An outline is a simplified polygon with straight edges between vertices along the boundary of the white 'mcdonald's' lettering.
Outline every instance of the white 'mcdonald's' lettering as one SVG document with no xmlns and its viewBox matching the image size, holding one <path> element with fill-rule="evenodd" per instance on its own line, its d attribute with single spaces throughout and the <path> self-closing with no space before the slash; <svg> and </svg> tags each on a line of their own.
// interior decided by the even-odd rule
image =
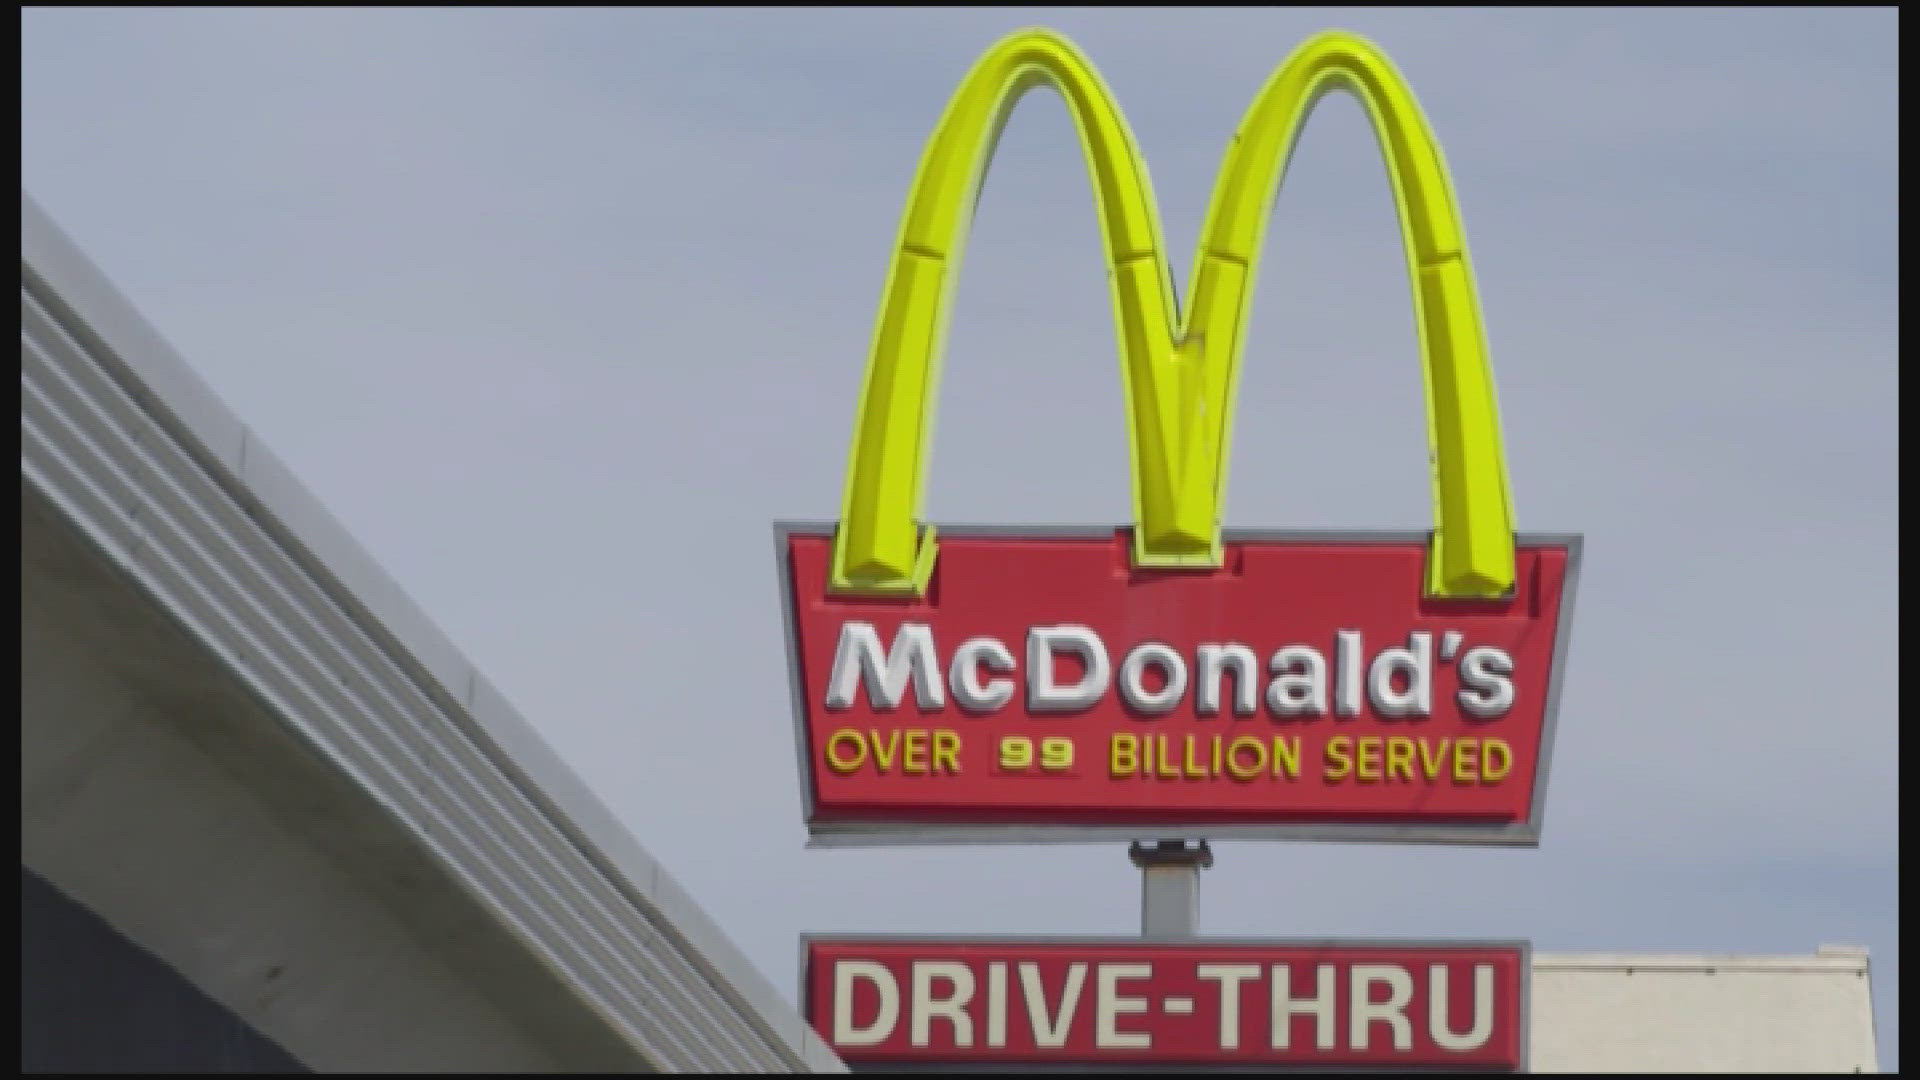
<svg viewBox="0 0 1920 1080">
<path fill-rule="evenodd" d="M 922 710 L 935 710 L 944 706 L 944 689 L 939 675 L 931 629 L 923 623 L 903 623 L 896 632 L 892 652 L 884 656 L 874 627 L 870 623 L 851 621 L 842 625 L 825 702 L 829 709 L 845 709 L 853 703 L 856 684 L 864 679 L 869 701 L 875 709 L 891 710 L 898 707 L 910 679 L 914 688 L 916 701 Z"/>
<path fill-rule="evenodd" d="M 1200 643 L 1189 657 L 1164 641 L 1136 642 L 1116 664 L 1098 632 L 1081 625 L 1035 626 L 1026 633 L 1023 672 L 1012 650 L 1000 639 L 980 635 L 961 642 L 943 670 L 930 625 L 903 621 L 895 631 L 891 648 L 884 648 L 874 624 L 853 619 L 842 624 L 823 700 L 832 712 L 852 708 L 863 685 L 871 709 L 897 710 L 911 685 L 915 704 L 925 713 L 944 709 L 949 685 L 956 705 L 974 715 L 997 712 L 1013 703 L 1024 675 L 1024 706 L 1032 714 L 1074 714 L 1093 708 L 1112 688 L 1132 715 L 1147 721 L 1168 714 L 1190 698 L 1196 717 L 1256 716 L 1262 703 L 1274 719 L 1354 718 L 1366 707 L 1383 720 L 1418 720 L 1433 716 L 1439 671 L 1454 668 L 1457 688 L 1451 696 L 1463 713 L 1477 720 L 1496 720 L 1512 710 L 1516 697 L 1514 658 L 1507 650 L 1486 644 L 1461 649 L 1463 633 L 1445 630 L 1437 651 L 1433 632 L 1417 630 L 1369 655 L 1360 630 L 1336 630 L 1332 665 L 1320 647 L 1298 642 L 1280 645 L 1267 658 L 1264 694 L 1259 685 L 1259 654 L 1248 644 L 1233 642 Z"/>
</svg>

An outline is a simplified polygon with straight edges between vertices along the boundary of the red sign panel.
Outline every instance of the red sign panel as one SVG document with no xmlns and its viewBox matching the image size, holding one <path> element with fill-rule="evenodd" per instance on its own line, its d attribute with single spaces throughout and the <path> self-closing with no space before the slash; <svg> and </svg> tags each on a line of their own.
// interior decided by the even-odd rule
<svg viewBox="0 0 1920 1080">
<path fill-rule="evenodd" d="M 1091 837 L 1165 834 L 1535 844 L 1578 539 L 1518 537 L 1514 594 L 1499 601 L 1449 601 L 1423 597 L 1427 538 L 1225 535 L 1225 567 L 1215 572 L 1133 570 L 1126 529 L 1013 535 L 942 529 L 938 562 L 923 598 L 844 597 L 828 593 L 831 528 L 790 526 L 779 530 L 810 830 L 822 842 L 1037 839 L 1047 831 Z"/>
<path fill-rule="evenodd" d="M 1315 1068 L 1522 1070 L 1524 1065 L 1529 948 L 1525 943 L 1151 942 L 1083 940 L 935 940 L 814 938 L 805 942 L 804 1009 L 817 1032 L 849 1064 L 968 1064 L 1117 1066 L 1238 1065 Z"/>
</svg>

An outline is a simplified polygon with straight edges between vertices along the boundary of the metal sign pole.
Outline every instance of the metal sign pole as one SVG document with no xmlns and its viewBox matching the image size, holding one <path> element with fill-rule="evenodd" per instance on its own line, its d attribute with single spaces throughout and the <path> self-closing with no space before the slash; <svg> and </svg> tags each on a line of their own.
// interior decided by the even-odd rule
<svg viewBox="0 0 1920 1080">
<path fill-rule="evenodd" d="M 1212 865 L 1213 856 L 1205 839 L 1190 845 L 1186 840 L 1159 840 L 1151 846 L 1137 841 L 1130 845 L 1129 858 L 1142 872 L 1141 935 L 1150 939 L 1187 939 L 1198 936 L 1199 877 L 1201 870 Z"/>
</svg>

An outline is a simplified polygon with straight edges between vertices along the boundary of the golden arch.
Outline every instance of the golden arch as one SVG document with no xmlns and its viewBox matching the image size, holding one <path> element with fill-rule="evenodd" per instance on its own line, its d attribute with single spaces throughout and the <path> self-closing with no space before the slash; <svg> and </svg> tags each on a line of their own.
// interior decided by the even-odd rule
<svg viewBox="0 0 1920 1080">
<path fill-rule="evenodd" d="M 1322 32 L 1304 43 L 1275 71 L 1250 106 L 1227 152 L 1199 240 L 1190 305 L 1183 315 L 1176 302 L 1150 181 L 1130 130 L 1095 68 L 1069 41 L 1050 30 L 1016 31 L 989 49 L 961 82 L 924 151 L 906 207 L 881 304 L 857 414 L 832 575 L 835 592 L 918 595 L 932 570 L 937 538 L 918 523 L 937 375 L 952 293 L 982 177 L 1010 110 L 1025 92 L 1045 82 L 1060 92 L 1076 125 L 1091 179 L 1109 270 L 1128 417 L 1137 566 L 1214 568 L 1222 559 L 1219 524 L 1237 369 L 1261 240 L 1298 131 L 1319 97 L 1338 89 L 1357 97 L 1373 125 L 1392 182 L 1412 284 L 1425 387 L 1435 506 L 1426 592 L 1441 597 L 1493 597 L 1511 590 L 1514 577 L 1512 520 L 1496 398 L 1465 242 L 1442 154 L 1411 92 L 1385 55 L 1363 38 L 1341 31 Z"/>
</svg>

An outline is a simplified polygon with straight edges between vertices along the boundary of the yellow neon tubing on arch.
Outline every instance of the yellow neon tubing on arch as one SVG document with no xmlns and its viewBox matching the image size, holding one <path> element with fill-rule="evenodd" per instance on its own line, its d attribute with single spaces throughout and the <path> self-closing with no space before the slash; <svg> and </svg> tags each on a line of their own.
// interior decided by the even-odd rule
<svg viewBox="0 0 1920 1080">
<path fill-rule="evenodd" d="M 1221 565 L 1220 516 L 1237 368 L 1257 262 L 1271 207 L 1300 127 L 1320 96 L 1341 89 L 1359 99 L 1375 130 L 1392 181 L 1410 274 L 1423 371 L 1434 490 L 1434 525 L 1425 590 L 1432 596 L 1465 598 L 1503 595 L 1514 582 L 1513 530 L 1496 399 L 1465 242 L 1443 157 L 1410 90 L 1384 54 L 1356 34 L 1328 30 L 1306 41 L 1273 73 L 1248 110 L 1225 157 L 1200 238 L 1189 310 L 1178 311 L 1147 170 L 1123 117 L 1093 65 L 1064 37 L 1042 28 L 1014 32 L 985 52 L 957 89 L 925 150 L 908 200 L 881 305 L 856 418 L 841 522 L 835 540 L 832 588 L 839 593 L 919 595 L 931 574 L 937 539 L 917 521 L 932 425 L 932 402 L 952 293 L 983 175 L 1011 108 L 1025 92 L 1045 82 L 1058 90 L 1075 122 L 1090 174 L 1108 263 L 1128 417 L 1137 566 L 1171 568 Z"/>
</svg>

